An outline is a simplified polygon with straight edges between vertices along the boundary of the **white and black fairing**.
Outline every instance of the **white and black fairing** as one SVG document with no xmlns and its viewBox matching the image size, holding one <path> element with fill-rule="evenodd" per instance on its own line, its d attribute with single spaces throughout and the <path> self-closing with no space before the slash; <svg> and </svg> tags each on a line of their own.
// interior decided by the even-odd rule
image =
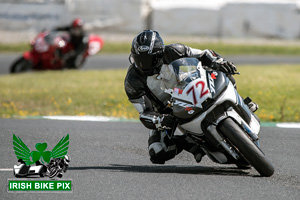
<svg viewBox="0 0 300 200">
<path fill-rule="evenodd" d="M 182 92 L 188 83 L 192 82 L 193 80 L 202 76 L 205 78 L 210 95 L 202 102 L 201 107 L 195 106 L 193 102 L 189 101 L 185 101 L 182 99 L 178 99 L 174 98 L 173 111 L 173 115 L 179 119 L 179 124 L 186 123 L 192 120 L 207 111 L 216 101 L 220 96 L 227 88 L 230 82 L 230 79 L 224 73 L 219 71 L 215 71 L 207 67 L 204 72 L 205 74 L 199 72 L 202 70 L 195 70 L 189 73 L 188 77 L 183 81 L 176 86 L 177 91 L 173 92 Z M 224 110 L 228 107 L 234 107 L 238 114 L 240 114 L 244 120 L 248 123 L 250 122 L 252 114 L 248 107 L 244 102 L 243 98 L 239 95 L 237 91 L 235 90 L 236 101 L 225 101 L 222 103 L 224 107 L 223 110 Z M 200 63 L 197 59 L 191 58 L 186 58 L 173 61 L 170 65 L 172 65 L 174 69 L 175 73 L 179 74 L 180 67 L 185 66 L 196 66 Z M 212 123 L 215 119 L 218 111 L 222 113 L 219 109 L 217 110 L 213 110 L 212 113 L 207 115 L 207 120 Z"/>
<path fill-rule="evenodd" d="M 173 114 L 180 119 L 181 119 L 185 122 L 191 120 L 195 117 L 201 114 L 205 111 L 211 106 L 212 106 L 214 102 L 226 88 L 229 82 L 229 80 L 224 73 L 220 72 L 212 71 L 207 71 L 206 74 L 207 83 L 211 83 L 208 86 L 208 87 L 211 93 L 211 96 L 202 103 L 202 108 L 195 107 L 192 102 L 184 102 L 187 104 L 176 102 L 173 107 Z M 200 73 L 198 72 L 194 72 L 196 73 L 201 77 Z"/>
<path fill-rule="evenodd" d="M 173 105 L 173 114 L 178 121 L 178 128 L 196 142 L 209 158 L 216 163 L 225 164 L 234 164 L 241 168 L 246 168 L 253 167 L 263 176 L 271 176 L 274 172 L 274 167 L 266 157 L 260 148 L 259 139 L 260 123 L 257 117 L 251 112 L 246 103 L 250 101 L 250 98 L 245 100 L 238 94 L 234 82 L 225 74 L 221 72 L 212 70 L 207 67 L 203 67 L 197 59 L 193 58 L 182 58 L 171 63 L 170 67 L 174 68 L 175 75 L 177 82 L 172 89 L 167 86 L 165 92 L 171 94 Z"/>
<path fill-rule="evenodd" d="M 188 134 L 201 143 L 201 141 L 206 141 L 202 145 L 208 156 L 217 163 L 236 163 L 240 162 L 241 166 L 247 164 L 243 159 L 238 159 L 238 155 L 230 150 L 230 148 L 222 138 L 218 137 L 218 124 L 223 120 L 229 117 L 233 119 L 255 142 L 257 146 L 259 146 L 258 133 L 260 128 L 258 118 L 249 110 L 248 106 L 244 103 L 244 99 L 239 95 L 234 85 L 226 75 L 219 71 L 215 71 L 209 68 L 204 68 L 198 60 L 193 58 L 182 58 L 171 63 L 177 76 L 178 83 L 174 88 L 172 92 L 173 104 L 173 114 L 178 120 L 178 127 L 183 133 Z"/>
</svg>

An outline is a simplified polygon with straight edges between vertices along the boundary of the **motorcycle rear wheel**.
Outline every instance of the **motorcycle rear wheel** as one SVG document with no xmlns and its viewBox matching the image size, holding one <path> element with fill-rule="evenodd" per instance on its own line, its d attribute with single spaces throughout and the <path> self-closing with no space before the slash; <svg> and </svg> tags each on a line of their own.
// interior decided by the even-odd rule
<svg viewBox="0 0 300 200">
<path fill-rule="evenodd" d="M 219 128 L 223 134 L 239 151 L 250 164 L 259 172 L 261 176 L 268 177 L 272 176 L 274 173 L 274 168 L 272 164 L 268 160 L 263 153 L 253 142 L 240 127 L 235 123 L 233 119 L 229 118 L 227 118 L 220 124 Z"/>
<path fill-rule="evenodd" d="M 24 57 L 21 57 L 15 61 L 10 68 L 10 73 L 19 73 L 28 71 L 32 69 L 32 66 L 30 61 L 25 59 Z"/>
</svg>

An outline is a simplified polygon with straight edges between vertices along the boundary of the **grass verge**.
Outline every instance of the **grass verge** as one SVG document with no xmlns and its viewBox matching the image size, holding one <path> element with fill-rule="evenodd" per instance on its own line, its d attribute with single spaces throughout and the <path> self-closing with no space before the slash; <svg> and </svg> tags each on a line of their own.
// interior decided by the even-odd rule
<svg viewBox="0 0 300 200">
<path fill-rule="evenodd" d="M 126 70 L 83 71 L 52 71 L 0 76 L 0 117 L 5 118 L 10 118 L 16 116 L 32 116 L 55 115 L 100 115 L 127 118 L 138 118 L 137 112 L 127 99 L 123 86 Z M 242 75 L 235 75 L 239 92 L 243 97 L 250 96 L 260 107 L 256 114 L 260 117 L 262 121 L 279 122 L 300 122 L 300 109 L 299 105 L 300 93 L 300 65 L 272 65 L 268 66 L 243 66 L 238 68 Z"/>
<path fill-rule="evenodd" d="M 258 115 L 261 120 L 265 121 L 288 122 L 300 122 L 300 109 L 299 105 L 300 93 L 300 65 L 280 65 L 258 66 L 245 66 L 238 68 L 242 75 L 236 75 L 237 87 L 240 94 L 243 97 L 249 96 L 254 101 L 258 103 L 260 107 L 256 114 Z"/>
<path fill-rule="evenodd" d="M 269 44 L 260 45 L 258 44 L 254 45 L 248 44 L 235 44 L 229 43 L 217 42 L 207 43 L 209 42 L 201 43 L 198 42 L 194 43 L 186 42 L 188 43 L 182 42 L 191 47 L 201 49 L 211 49 L 217 52 L 222 55 L 247 55 L 251 54 L 260 55 L 280 55 L 293 56 L 300 55 L 300 46 L 292 45 L 283 45 L 277 44 L 279 45 Z M 114 42 L 106 41 L 102 50 L 98 53 L 102 54 L 109 53 L 109 54 L 114 53 L 123 53 L 130 54 L 131 42 Z M 23 43 L 21 44 L 0 44 L 0 53 L 19 52 L 23 52 L 30 49 L 29 44 Z M 170 42 L 165 44 L 170 44 Z"/>
</svg>

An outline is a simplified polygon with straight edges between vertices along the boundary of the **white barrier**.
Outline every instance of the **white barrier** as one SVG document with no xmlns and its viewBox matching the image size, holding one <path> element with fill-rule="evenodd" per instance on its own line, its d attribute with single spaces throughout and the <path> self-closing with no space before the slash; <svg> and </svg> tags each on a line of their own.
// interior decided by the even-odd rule
<svg viewBox="0 0 300 200">
<path fill-rule="evenodd" d="M 189 8 L 185 7 L 183 8 L 175 8 L 166 10 L 164 9 L 157 8 L 153 10 L 153 28 L 164 34 L 187 35 L 215 36 L 219 36 L 219 32 L 218 28 L 220 23 L 219 14 L 218 10 L 211 9 L 195 8 Z"/>
<path fill-rule="evenodd" d="M 165 34 L 192 35 L 231 38 L 273 38 L 296 39 L 300 37 L 300 14 L 299 5 L 300 1 L 294 0 L 264 0 L 258 1 L 254 0 L 250 1 L 222 0 L 211 0 L 204 3 L 196 0 L 189 0 L 185 1 L 177 0 L 163 0 L 165 1 L 153 0 L 153 28 Z"/>
<path fill-rule="evenodd" d="M 119 32 L 134 32 L 139 31 L 143 28 L 144 22 L 142 16 L 142 0 L 75 0 L 67 1 L 67 5 L 70 13 L 73 17 L 80 16 L 87 22 L 87 29 L 104 29 L 111 30 Z"/>
<path fill-rule="evenodd" d="M 5 3 L 1 2 L 0 5 L 0 42 L 5 43 L 26 42 L 33 38 L 36 34 L 38 32 L 44 29 L 49 29 L 55 27 L 56 25 L 66 23 L 70 21 L 69 13 L 67 8 L 64 4 L 60 3 L 33 3 L 29 2 L 19 3 Z"/>
<path fill-rule="evenodd" d="M 291 3 L 287 2 L 285 3 L 230 3 L 224 6 L 221 11 L 222 19 L 222 31 L 221 36 L 226 37 L 242 37 L 277 38 L 291 39 L 295 39 L 300 37 L 300 11 L 298 5 L 295 3 Z"/>
<path fill-rule="evenodd" d="M 0 3 L 0 42 L 27 41 L 33 37 L 39 30 L 51 28 L 55 26 L 69 24 L 74 17 L 80 17 L 84 19 L 89 31 L 94 31 L 135 34 L 148 27 L 158 30 L 161 34 L 168 35 L 188 35 L 224 38 L 273 38 L 296 39 L 300 37 L 300 22 L 299 0 L 247 0 L 212 0 L 208 1 L 190 0 L 77 0 L 44 0 L 44 3 L 35 3 L 29 0 L 17 1 L 12 1 L 20 3 L 11 3 L 8 0 Z"/>
<path fill-rule="evenodd" d="M 86 23 L 86 27 L 88 31 L 95 31 L 100 30 L 101 32 L 106 31 L 122 33 L 135 33 L 145 28 L 142 10 L 143 12 L 143 0 L 64 0 L 58 0 L 54 1 L 46 0 L 34 1 L 30 0 L 16 1 L 18 3 L 12 3 L 8 0 L 4 2 L 0 2 L 0 42 L 6 43 L 28 41 L 34 37 L 38 32 L 44 29 L 50 29 L 57 26 L 68 25 L 76 17 L 81 17 Z"/>
<path fill-rule="evenodd" d="M 21 3 L 23 4 L 15 3 L 0 3 L 0 26 L 2 30 L 13 31 L 35 30 L 40 31 L 41 29 L 50 28 L 58 24 L 62 23 L 69 22 L 70 19 L 68 15 L 67 7 L 63 4 L 52 4 L 30 3 Z"/>
</svg>

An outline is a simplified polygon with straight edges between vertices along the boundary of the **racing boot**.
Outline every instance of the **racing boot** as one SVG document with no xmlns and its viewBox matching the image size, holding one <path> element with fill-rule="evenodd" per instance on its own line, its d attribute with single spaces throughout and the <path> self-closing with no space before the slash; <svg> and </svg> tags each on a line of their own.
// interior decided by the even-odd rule
<svg viewBox="0 0 300 200">
<path fill-rule="evenodd" d="M 175 142 L 178 149 L 183 149 L 193 154 L 195 159 L 197 163 L 201 162 L 202 158 L 205 154 L 201 148 L 202 147 L 198 144 L 192 139 L 189 136 L 185 135 L 178 135 L 173 137 Z"/>
<path fill-rule="evenodd" d="M 188 152 L 189 152 L 193 154 L 195 159 L 197 163 L 200 163 L 202 159 L 202 158 L 205 154 L 202 149 L 201 149 L 199 145 L 195 145 L 195 146 L 188 150 Z"/>
</svg>

